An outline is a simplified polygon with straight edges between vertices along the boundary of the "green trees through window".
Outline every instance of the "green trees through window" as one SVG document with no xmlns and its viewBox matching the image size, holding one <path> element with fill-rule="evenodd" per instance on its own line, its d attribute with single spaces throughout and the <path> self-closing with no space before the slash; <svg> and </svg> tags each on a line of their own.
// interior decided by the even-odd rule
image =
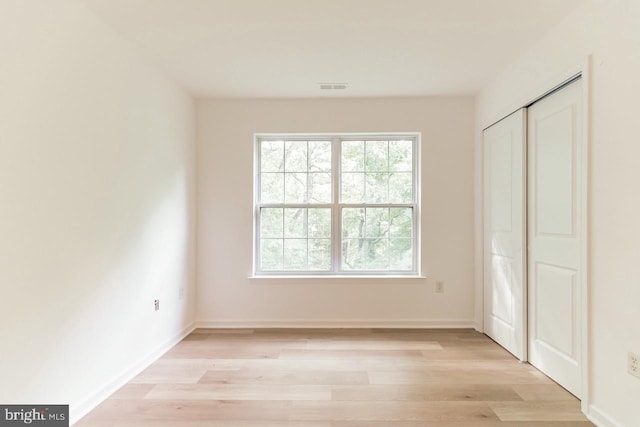
<svg viewBox="0 0 640 427">
<path fill-rule="evenodd" d="M 261 273 L 331 273 L 335 274 L 384 273 L 413 274 L 417 272 L 416 260 L 417 234 L 416 165 L 417 135 L 379 136 L 356 138 L 346 135 L 317 138 L 288 138 L 258 137 L 256 143 L 258 166 L 256 181 L 256 272 Z"/>
</svg>

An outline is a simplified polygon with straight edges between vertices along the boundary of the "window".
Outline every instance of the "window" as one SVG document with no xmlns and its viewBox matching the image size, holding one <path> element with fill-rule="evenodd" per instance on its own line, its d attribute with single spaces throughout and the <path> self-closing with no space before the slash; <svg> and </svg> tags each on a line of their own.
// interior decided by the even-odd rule
<svg viewBox="0 0 640 427">
<path fill-rule="evenodd" d="M 367 135 L 344 134 L 339 135 L 257 135 L 255 141 L 255 273 L 261 275 L 418 275 L 419 233 L 419 175 L 418 134 L 389 134 Z"/>
</svg>

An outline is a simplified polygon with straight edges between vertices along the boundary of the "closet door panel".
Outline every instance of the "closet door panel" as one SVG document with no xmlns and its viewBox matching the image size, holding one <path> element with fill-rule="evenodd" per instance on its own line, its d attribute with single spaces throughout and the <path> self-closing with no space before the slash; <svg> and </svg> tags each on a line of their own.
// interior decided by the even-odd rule
<svg viewBox="0 0 640 427">
<path fill-rule="evenodd" d="M 525 151 L 526 109 L 521 109 L 485 130 L 483 134 L 484 166 L 484 315 L 485 333 L 521 360 L 526 359 L 525 321 L 526 317 L 525 256 L 524 246 L 525 238 Z"/>
<path fill-rule="evenodd" d="M 528 255 L 529 313 L 529 359 L 532 364 L 577 396 L 581 395 L 580 339 L 581 335 L 581 294 L 584 280 L 581 276 L 581 233 L 583 217 L 580 211 L 583 184 L 582 143 L 582 112 L 581 87 L 579 82 L 575 82 L 531 105 L 528 112 L 528 226 L 529 251 Z"/>
</svg>

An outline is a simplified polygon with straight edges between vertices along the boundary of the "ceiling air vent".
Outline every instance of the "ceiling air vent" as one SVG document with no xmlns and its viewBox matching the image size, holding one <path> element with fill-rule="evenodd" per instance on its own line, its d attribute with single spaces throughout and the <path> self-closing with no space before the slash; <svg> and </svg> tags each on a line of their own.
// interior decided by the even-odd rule
<svg viewBox="0 0 640 427">
<path fill-rule="evenodd" d="M 343 90 L 347 89 L 348 85 L 347 83 L 319 83 L 319 86 L 321 90 Z"/>
</svg>

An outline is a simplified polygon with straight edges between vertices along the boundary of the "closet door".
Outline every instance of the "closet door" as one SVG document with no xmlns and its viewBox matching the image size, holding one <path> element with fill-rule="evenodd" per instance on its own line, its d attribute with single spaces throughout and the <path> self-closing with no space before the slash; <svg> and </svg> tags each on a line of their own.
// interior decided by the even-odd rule
<svg viewBox="0 0 640 427">
<path fill-rule="evenodd" d="M 526 255 L 524 250 L 525 228 L 525 152 L 526 109 L 521 109 L 485 130 L 483 134 L 484 166 L 484 317 L 485 333 L 521 360 L 525 360 L 526 354 L 525 324 L 526 318 L 525 267 Z"/>
<path fill-rule="evenodd" d="M 580 82 L 575 82 L 531 105 L 528 112 L 528 226 L 529 256 L 528 262 L 529 310 L 529 362 L 577 396 L 581 396 L 580 340 L 581 334 L 581 300 L 584 287 L 581 275 L 581 239 L 584 216 L 582 211 L 583 201 L 584 172 L 582 135 L 581 88 Z"/>
</svg>

